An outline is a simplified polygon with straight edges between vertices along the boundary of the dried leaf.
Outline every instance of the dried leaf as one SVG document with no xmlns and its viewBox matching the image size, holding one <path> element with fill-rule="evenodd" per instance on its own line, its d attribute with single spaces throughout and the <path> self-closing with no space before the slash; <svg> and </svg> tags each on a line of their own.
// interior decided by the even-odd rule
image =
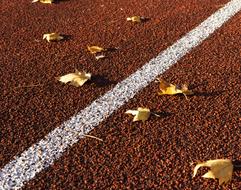
<svg viewBox="0 0 241 190">
<path fill-rule="evenodd" d="M 43 39 L 46 39 L 48 42 L 53 41 L 58 41 L 64 39 L 64 37 L 57 33 L 48 33 L 50 34 L 45 34 L 43 35 Z"/>
<path fill-rule="evenodd" d="M 60 77 L 55 78 L 62 83 L 66 83 L 65 84 L 70 82 L 71 85 L 78 87 L 82 86 L 86 81 L 91 79 L 91 74 L 89 73 L 84 72 L 80 72 L 77 70 L 76 69 L 75 73 L 70 73 Z"/>
<path fill-rule="evenodd" d="M 96 60 L 102 59 L 106 57 L 105 55 L 97 55 L 95 56 Z"/>
<path fill-rule="evenodd" d="M 90 51 L 90 53 L 94 54 L 99 53 L 105 51 L 105 49 L 101 47 L 97 46 L 87 46 L 88 51 Z"/>
<path fill-rule="evenodd" d="M 150 109 L 146 108 L 142 108 L 140 107 L 136 110 L 129 110 L 124 113 L 129 114 L 135 115 L 134 116 L 133 121 L 140 121 L 140 120 L 144 122 L 145 121 L 149 118 L 150 114 L 151 114 Z"/>
<path fill-rule="evenodd" d="M 159 85 L 160 90 L 162 91 L 157 94 L 162 95 L 166 95 L 164 94 L 171 95 L 180 94 L 184 94 L 185 98 L 186 96 L 187 95 L 192 95 L 193 93 L 192 91 L 188 89 L 187 85 L 183 85 L 181 88 L 179 88 L 175 85 L 169 83 L 161 79 L 158 79 L 158 80 L 160 84 Z"/>
<path fill-rule="evenodd" d="M 131 16 L 133 17 L 128 17 L 127 20 L 128 21 L 136 22 L 139 23 L 145 20 L 145 17 L 139 16 Z"/>
<path fill-rule="evenodd" d="M 32 3 L 39 2 L 46 4 L 50 4 L 54 2 L 54 0 L 33 0 Z"/>
<path fill-rule="evenodd" d="M 226 183 L 231 180 L 233 171 L 233 165 L 231 160 L 225 159 L 219 159 L 215 160 L 209 160 L 205 162 L 195 165 L 194 172 L 193 176 L 194 178 L 197 172 L 200 167 L 210 167 L 211 170 L 210 170 L 201 177 L 207 178 L 211 178 L 213 179 L 218 178 L 219 180 L 219 185 Z"/>
</svg>

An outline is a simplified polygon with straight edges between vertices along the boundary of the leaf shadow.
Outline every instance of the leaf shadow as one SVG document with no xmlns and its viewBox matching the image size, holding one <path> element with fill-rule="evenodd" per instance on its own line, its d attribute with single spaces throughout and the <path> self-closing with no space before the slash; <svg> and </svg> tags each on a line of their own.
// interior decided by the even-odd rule
<svg viewBox="0 0 241 190">
<path fill-rule="evenodd" d="M 173 114 L 172 113 L 164 111 L 151 111 L 151 114 L 155 116 L 157 116 L 161 118 L 164 118 L 169 117 Z"/>
<path fill-rule="evenodd" d="M 192 90 L 199 87 L 203 86 L 207 86 L 208 84 L 208 82 L 206 81 L 201 82 L 203 83 L 195 84 L 197 85 L 191 84 L 189 85 L 189 89 Z"/>
<path fill-rule="evenodd" d="M 55 0 L 54 3 L 54 4 L 58 4 L 62 2 L 67 2 L 71 0 Z"/>
<path fill-rule="evenodd" d="M 233 160 L 234 170 L 235 171 L 241 171 L 241 160 L 235 160 L 234 162 Z"/>
<path fill-rule="evenodd" d="M 195 92 L 195 90 L 193 95 L 190 96 L 204 96 L 205 97 L 218 96 L 224 93 L 226 91 L 224 90 L 219 90 L 221 91 L 207 92 Z"/>
<path fill-rule="evenodd" d="M 116 47 L 107 47 L 109 48 L 105 48 L 107 52 L 113 52 L 119 49 Z"/>
<path fill-rule="evenodd" d="M 148 17 L 145 17 L 141 19 L 142 23 L 148 22 L 148 21 L 152 19 Z"/>
<path fill-rule="evenodd" d="M 190 97 L 193 96 L 202 96 L 207 97 L 214 96 L 218 96 L 225 92 L 225 90 L 221 90 L 210 92 L 200 92 L 193 90 L 199 87 L 206 86 L 207 86 L 208 82 L 209 81 L 202 81 L 204 82 L 194 85 L 190 85 L 189 88 L 191 90 L 195 93 L 191 95 L 189 95 Z"/>
<path fill-rule="evenodd" d="M 108 79 L 104 76 L 100 75 L 94 75 L 93 77 L 92 75 L 91 82 L 94 83 L 96 86 L 101 87 L 108 86 L 113 84 L 117 84 L 117 83 L 116 81 L 112 81 Z"/>
<path fill-rule="evenodd" d="M 63 40 L 61 41 L 68 41 L 73 38 L 72 37 L 71 35 L 61 34 L 62 37 L 63 35 Z"/>
<path fill-rule="evenodd" d="M 234 160 L 233 162 L 234 170 L 232 171 L 237 172 L 241 172 L 241 160 Z M 241 181 L 241 177 L 239 175 L 238 179 L 239 183 Z"/>
</svg>

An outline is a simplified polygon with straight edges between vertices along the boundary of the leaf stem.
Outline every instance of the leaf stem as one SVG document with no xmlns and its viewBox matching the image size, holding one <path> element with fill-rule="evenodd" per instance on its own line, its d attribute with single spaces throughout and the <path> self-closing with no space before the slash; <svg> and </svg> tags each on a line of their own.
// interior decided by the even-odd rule
<svg viewBox="0 0 241 190">
<path fill-rule="evenodd" d="M 96 139 L 103 142 L 103 140 L 97 137 L 90 135 L 84 134 L 83 136 L 91 138 Z"/>
<path fill-rule="evenodd" d="M 103 140 L 97 137 L 90 135 L 84 134 L 80 134 L 79 132 L 72 129 L 67 129 L 67 131 L 73 132 L 76 136 L 80 136 L 79 135 L 86 137 L 92 138 L 103 142 Z"/>
<path fill-rule="evenodd" d="M 181 93 L 185 96 L 186 100 L 188 100 L 187 95 L 185 93 Z"/>
<path fill-rule="evenodd" d="M 15 87 L 15 89 L 20 88 L 27 88 L 32 87 L 43 86 L 43 84 L 33 84 L 31 85 L 21 86 Z"/>
</svg>

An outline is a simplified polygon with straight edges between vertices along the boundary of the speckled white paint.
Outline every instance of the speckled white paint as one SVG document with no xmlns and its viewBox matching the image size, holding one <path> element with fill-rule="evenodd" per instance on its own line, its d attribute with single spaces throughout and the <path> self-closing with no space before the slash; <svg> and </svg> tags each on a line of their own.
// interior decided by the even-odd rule
<svg viewBox="0 0 241 190">
<path fill-rule="evenodd" d="M 83 137 L 83 135 L 88 133 L 101 122 L 109 116 L 129 100 L 134 97 L 136 93 L 146 86 L 175 63 L 192 49 L 198 45 L 217 29 L 223 25 L 228 20 L 241 9 L 241 0 L 232 0 L 222 8 L 208 18 L 197 27 L 188 33 L 174 44 L 161 53 L 155 58 L 151 60 L 138 70 L 123 81 L 119 83 L 111 90 L 101 97 L 96 100 L 79 113 L 68 120 L 51 132 L 43 139 L 25 151 L 20 156 L 16 156 L 13 161 L 10 162 L 1 169 L 0 174 L 0 190 L 11 189 L 18 189 L 24 186 L 26 182 L 35 177 L 35 175 L 53 164 L 54 160 L 58 159 L 67 148 L 71 146 Z"/>
</svg>

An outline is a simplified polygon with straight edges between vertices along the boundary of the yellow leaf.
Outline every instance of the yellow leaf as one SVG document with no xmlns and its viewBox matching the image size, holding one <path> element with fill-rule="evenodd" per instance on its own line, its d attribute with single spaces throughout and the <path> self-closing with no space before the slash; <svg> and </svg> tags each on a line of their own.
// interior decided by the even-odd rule
<svg viewBox="0 0 241 190">
<path fill-rule="evenodd" d="M 197 172 L 200 167 L 208 167 L 212 170 L 210 170 L 201 177 L 207 178 L 211 178 L 213 179 L 218 178 L 219 180 L 219 185 L 226 183 L 231 180 L 233 171 L 233 165 L 231 160 L 225 159 L 219 159 L 215 160 L 209 160 L 205 162 L 195 165 L 194 172 L 193 176 L 194 178 Z"/>
<path fill-rule="evenodd" d="M 53 41 L 58 41 L 64 39 L 64 37 L 57 33 L 48 33 L 50 34 L 45 34 L 43 35 L 43 39 L 46 39 L 48 42 Z"/>
<path fill-rule="evenodd" d="M 105 49 L 101 47 L 97 46 L 87 46 L 88 51 L 90 51 L 90 53 L 94 54 L 99 53 L 105 51 Z"/>
<path fill-rule="evenodd" d="M 150 114 L 150 109 L 146 108 L 142 108 L 140 107 L 136 110 L 129 110 L 124 113 L 129 114 L 135 115 L 134 116 L 133 121 L 140 121 L 140 120 L 144 122 L 145 121 L 149 118 Z"/>
<path fill-rule="evenodd" d="M 128 16 L 127 21 L 138 22 L 139 23 L 145 20 L 145 17 L 139 16 L 131 16 L 133 17 L 129 17 Z"/>
<path fill-rule="evenodd" d="M 66 83 L 65 84 L 70 82 L 71 85 L 78 87 L 82 86 L 86 81 L 91 79 L 91 74 L 89 73 L 84 72 L 80 72 L 77 70 L 76 69 L 75 73 L 70 73 L 60 77 L 55 78 L 62 83 Z"/>
<path fill-rule="evenodd" d="M 161 92 L 157 93 L 160 95 L 171 95 L 180 94 L 184 94 L 184 96 L 193 94 L 194 93 L 190 90 L 188 88 L 186 85 L 184 85 L 180 88 L 161 79 L 158 79 L 159 83 L 160 81 L 159 87 Z"/>
<path fill-rule="evenodd" d="M 33 0 L 32 3 L 39 2 L 46 4 L 50 4 L 54 2 L 54 0 Z"/>
</svg>

